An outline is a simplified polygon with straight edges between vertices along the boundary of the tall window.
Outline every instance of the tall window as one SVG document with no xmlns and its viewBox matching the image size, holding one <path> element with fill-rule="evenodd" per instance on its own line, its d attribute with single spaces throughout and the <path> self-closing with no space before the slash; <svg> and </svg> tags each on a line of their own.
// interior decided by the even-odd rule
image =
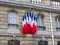
<svg viewBox="0 0 60 45">
<path fill-rule="evenodd" d="M 39 14 L 37 22 L 37 29 L 40 30 L 45 30 L 44 21 L 44 16 L 42 15 L 41 17 Z"/>
<path fill-rule="evenodd" d="M 57 45 L 60 45 L 60 41 L 57 41 Z"/>
<path fill-rule="evenodd" d="M 48 45 L 48 41 L 42 41 L 42 40 L 38 42 L 38 45 Z"/>
<path fill-rule="evenodd" d="M 59 31 L 60 31 L 60 18 L 58 17 L 55 19 L 56 23 L 56 30 Z"/>
<path fill-rule="evenodd" d="M 20 41 L 18 40 L 8 40 L 8 45 L 20 45 Z"/>
<path fill-rule="evenodd" d="M 8 12 L 8 28 L 11 29 L 16 29 L 18 27 L 18 23 L 17 16 L 15 12 Z"/>
<path fill-rule="evenodd" d="M 39 26 L 43 26 L 44 24 L 44 18 L 43 20 L 44 17 L 43 16 L 39 16 L 38 18 L 38 22 L 37 25 Z"/>
</svg>

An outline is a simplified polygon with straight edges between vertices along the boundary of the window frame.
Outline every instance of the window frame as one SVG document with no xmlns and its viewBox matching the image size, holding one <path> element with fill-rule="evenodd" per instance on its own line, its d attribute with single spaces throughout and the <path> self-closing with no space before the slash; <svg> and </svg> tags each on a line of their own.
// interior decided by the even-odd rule
<svg viewBox="0 0 60 45">
<path fill-rule="evenodd" d="M 39 20 L 39 17 L 43 17 L 43 21 L 40 23 L 43 23 L 43 25 L 37 25 L 37 29 L 40 30 L 46 30 L 46 27 L 44 25 L 44 20 L 45 16 L 41 13 L 39 13 L 37 17 L 38 17 Z M 37 21 L 37 23 L 38 23 L 38 22 Z"/>
<path fill-rule="evenodd" d="M 9 19 L 9 13 L 15 13 L 16 15 L 17 16 L 17 13 L 15 11 L 10 11 L 8 12 L 8 29 L 17 29 L 18 28 L 18 24 L 17 23 L 15 24 L 13 23 L 13 24 L 12 23 L 9 23 L 9 20 L 11 20 L 11 16 L 10 19 Z M 12 26 L 13 27 L 14 25 L 16 25 L 16 28 L 11 28 L 10 26 Z M 13 20 L 15 20 L 12 16 Z M 16 22 L 17 22 L 17 19 L 16 19 Z M 17 17 L 16 17 L 17 18 Z"/>
<path fill-rule="evenodd" d="M 12 44 L 18 45 L 16 44 L 20 45 L 20 41 L 19 40 L 15 40 L 11 39 L 13 40 L 8 40 L 8 45 L 14 45 Z"/>
<path fill-rule="evenodd" d="M 60 31 L 60 27 L 59 22 L 60 24 L 60 17 L 59 19 L 60 16 L 56 16 L 55 18 L 56 30 L 56 31 Z"/>
<path fill-rule="evenodd" d="M 46 45 L 47 44 L 48 45 L 48 41 L 44 40 L 45 41 L 41 40 L 39 42 L 38 40 L 38 45 L 42 44 L 40 45 Z"/>
</svg>

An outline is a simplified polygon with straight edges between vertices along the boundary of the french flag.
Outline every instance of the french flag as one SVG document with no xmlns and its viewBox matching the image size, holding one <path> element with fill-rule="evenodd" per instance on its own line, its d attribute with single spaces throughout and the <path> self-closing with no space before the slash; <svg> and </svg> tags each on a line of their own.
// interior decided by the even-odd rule
<svg viewBox="0 0 60 45">
<path fill-rule="evenodd" d="M 31 24 L 31 34 L 34 35 L 37 31 L 37 17 L 34 16 L 33 12 L 30 12 L 31 22 L 30 26 Z"/>
<path fill-rule="evenodd" d="M 29 22 L 29 16 L 28 12 L 23 16 L 23 19 L 22 24 L 23 22 L 22 27 L 22 33 L 25 34 L 29 34 L 31 29 L 31 26 Z"/>
<path fill-rule="evenodd" d="M 23 19 L 22 24 L 23 22 L 22 27 L 22 32 L 23 34 L 27 34 L 26 25 L 26 16 L 23 16 Z M 25 32 L 24 33 L 24 31 L 25 31 Z"/>
<path fill-rule="evenodd" d="M 34 15 L 33 12 L 29 11 L 31 12 L 27 12 L 23 17 L 23 19 L 22 24 L 23 22 L 22 27 L 22 33 L 25 34 L 30 34 L 34 35 L 37 31 L 37 17 L 33 16 Z"/>
</svg>

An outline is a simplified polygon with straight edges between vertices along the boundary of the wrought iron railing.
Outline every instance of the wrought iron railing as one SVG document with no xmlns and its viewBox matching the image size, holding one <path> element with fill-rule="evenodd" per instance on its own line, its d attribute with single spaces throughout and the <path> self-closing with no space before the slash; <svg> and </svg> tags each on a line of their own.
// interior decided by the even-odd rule
<svg viewBox="0 0 60 45">
<path fill-rule="evenodd" d="M 37 30 L 46 30 L 46 27 L 44 26 L 37 26 Z"/>
</svg>

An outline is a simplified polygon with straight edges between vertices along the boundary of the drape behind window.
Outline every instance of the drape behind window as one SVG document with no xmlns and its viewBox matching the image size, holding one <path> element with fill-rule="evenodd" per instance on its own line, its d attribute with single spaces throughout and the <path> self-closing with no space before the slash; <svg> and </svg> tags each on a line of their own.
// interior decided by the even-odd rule
<svg viewBox="0 0 60 45">
<path fill-rule="evenodd" d="M 17 16 L 16 13 L 12 12 L 9 12 L 8 15 L 8 23 L 11 24 L 18 24 Z"/>
<path fill-rule="evenodd" d="M 11 29 L 17 29 L 18 25 L 18 21 L 17 16 L 15 12 L 8 12 L 8 28 Z"/>
<path fill-rule="evenodd" d="M 37 21 L 37 25 L 39 26 L 43 26 L 43 16 L 39 16 L 38 20 Z"/>
</svg>

